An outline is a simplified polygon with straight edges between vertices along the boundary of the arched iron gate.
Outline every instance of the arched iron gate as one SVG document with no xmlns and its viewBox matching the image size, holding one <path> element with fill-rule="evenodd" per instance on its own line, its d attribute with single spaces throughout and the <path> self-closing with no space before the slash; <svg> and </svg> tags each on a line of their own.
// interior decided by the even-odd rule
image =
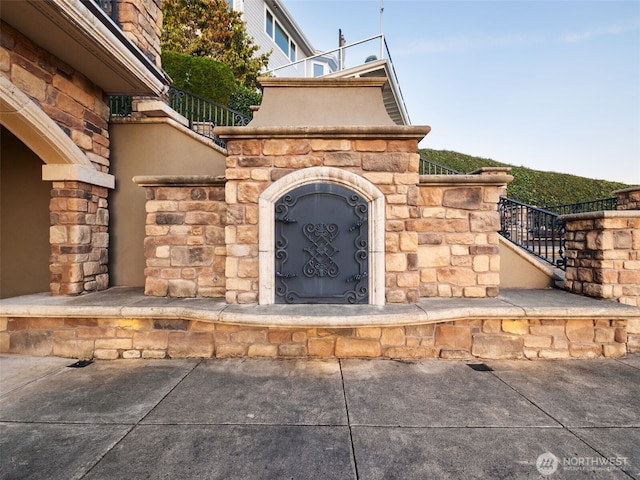
<svg viewBox="0 0 640 480">
<path fill-rule="evenodd" d="M 329 183 L 313 183 L 296 188 L 279 199 L 275 204 L 275 303 L 307 303 L 346 304 L 369 303 L 368 274 L 368 202 L 355 192 L 343 186 Z"/>
</svg>

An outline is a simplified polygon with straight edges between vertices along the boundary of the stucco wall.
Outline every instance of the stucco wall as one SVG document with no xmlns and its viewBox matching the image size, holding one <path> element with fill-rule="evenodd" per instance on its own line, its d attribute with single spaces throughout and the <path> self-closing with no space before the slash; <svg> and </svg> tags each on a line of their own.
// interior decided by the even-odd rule
<svg viewBox="0 0 640 480">
<path fill-rule="evenodd" d="M 0 298 L 39 292 L 49 291 L 49 202 L 51 183 L 41 180 L 42 161 L 16 137 L 4 128 L 0 128 L 1 141 L 0 150 Z"/>
<path fill-rule="evenodd" d="M 533 255 L 529 254 L 523 249 L 513 244 L 499 236 L 500 266 L 500 288 L 523 288 L 527 289 L 550 288 L 554 287 L 555 278 L 550 268 L 548 269 L 542 265 L 542 261 L 537 260 Z"/>
<path fill-rule="evenodd" d="M 123 119 L 119 124 L 116 119 L 110 126 L 111 147 L 112 145 L 111 172 L 117 177 L 116 187 L 110 196 L 111 241 L 110 246 L 110 273 L 112 286 L 143 286 L 145 282 L 144 272 L 145 266 L 144 246 L 145 232 L 145 190 L 133 183 L 132 178 L 139 175 L 223 175 L 225 170 L 225 156 L 221 151 L 212 147 L 210 142 L 198 138 L 194 133 L 161 120 L 154 123 L 138 123 L 134 120 Z"/>
</svg>

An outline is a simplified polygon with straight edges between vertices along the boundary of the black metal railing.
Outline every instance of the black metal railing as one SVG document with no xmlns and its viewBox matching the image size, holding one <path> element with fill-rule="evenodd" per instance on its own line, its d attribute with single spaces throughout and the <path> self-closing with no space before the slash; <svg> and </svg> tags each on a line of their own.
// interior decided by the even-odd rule
<svg viewBox="0 0 640 480">
<path fill-rule="evenodd" d="M 557 213 L 536 207 L 505 197 L 501 197 L 499 202 L 498 209 L 500 215 L 501 229 L 499 233 L 505 238 L 536 256 L 563 270 L 566 268 L 565 245 L 565 225 Z"/>
<path fill-rule="evenodd" d="M 110 115 L 113 116 L 126 117 L 131 116 L 132 112 L 132 103 L 133 97 L 129 95 L 115 95 L 113 96 L 109 96 L 109 103 Z"/>
<path fill-rule="evenodd" d="M 419 175 L 458 175 L 463 173 L 432 161 L 426 158 L 421 157 L 419 167 Z"/>
<path fill-rule="evenodd" d="M 220 146 L 227 147 L 214 131 L 215 126 L 246 126 L 252 119 L 241 113 L 176 87 L 171 87 L 168 92 L 168 103 L 170 107 L 188 120 L 190 129 L 201 135 L 211 138 Z M 132 96 L 109 96 L 109 103 L 111 116 L 131 116 L 133 109 Z"/>
<path fill-rule="evenodd" d="M 119 25 L 117 11 L 117 5 L 118 5 L 116 0 L 93 0 L 106 14 L 107 16 L 111 18 L 116 25 Z"/>
<path fill-rule="evenodd" d="M 171 87 L 168 92 L 169 98 L 169 106 L 183 116 L 188 119 L 190 128 L 195 132 L 207 137 L 214 139 L 215 142 L 224 147 L 224 143 L 214 132 L 215 126 L 245 126 L 251 121 L 250 117 L 204 98 L 190 93 L 176 87 Z"/>
<path fill-rule="evenodd" d="M 585 202 L 544 207 L 547 210 L 562 215 L 599 211 L 616 210 L 617 206 L 617 197 L 612 198 L 608 198 Z"/>
</svg>

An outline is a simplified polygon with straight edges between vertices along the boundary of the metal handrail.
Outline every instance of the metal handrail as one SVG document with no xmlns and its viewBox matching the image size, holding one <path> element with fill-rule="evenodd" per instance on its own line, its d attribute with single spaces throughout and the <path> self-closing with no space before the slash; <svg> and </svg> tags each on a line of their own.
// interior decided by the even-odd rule
<svg viewBox="0 0 640 480">
<path fill-rule="evenodd" d="M 463 175 L 464 173 L 450 168 L 432 161 L 424 157 L 420 157 L 419 172 L 420 175 Z"/>
<path fill-rule="evenodd" d="M 501 227 L 500 234 L 505 238 L 536 256 L 561 269 L 566 270 L 565 241 L 565 223 L 559 219 L 559 215 L 554 212 L 536 207 L 505 197 L 501 197 L 498 206 Z"/>
<path fill-rule="evenodd" d="M 545 207 L 546 210 L 556 213 L 560 215 L 564 215 L 598 211 L 617 210 L 617 197 L 610 198 L 600 199 L 586 202 L 567 204 Z"/>
<path fill-rule="evenodd" d="M 188 120 L 189 128 L 195 132 L 211 139 L 221 147 L 226 148 L 225 144 L 214 131 L 215 126 L 245 126 L 250 122 L 251 118 L 239 112 L 179 88 L 171 86 L 168 92 L 168 105 L 174 110 Z M 109 96 L 109 103 L 110 111 L 112 116 L 131 116 L 133 111 L 133 96 Z"/>
<path fill-rule="evenodd" d="M 226 145 L 213 130 L 217 126 L 245 126 L 251 121 L 250 117 L 199 96 L 190 93 L 182 89 L 172 86 L 169 90 L 168 94 L 169 98 L 169 106 L 188 120 L 190 129 L 201 135 L 213 139 L 215 143 L 225 148 Z"/>
</svg>

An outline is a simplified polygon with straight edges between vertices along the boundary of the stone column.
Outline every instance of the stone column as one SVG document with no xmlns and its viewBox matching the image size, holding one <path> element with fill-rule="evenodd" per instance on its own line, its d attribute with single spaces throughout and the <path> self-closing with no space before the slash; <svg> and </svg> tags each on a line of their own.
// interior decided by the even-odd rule
<svg viewBox="0 0 640 480">
<path fill-rule="evenodd" d="M 50 286 L 52 295 L 76 295 L 106 289 L 108 285 L 108 255 L 109 235 L 108 231 L 109 215 L 107 208 L 108 189 L 76 181 L 55 181 L 51 192 L 50 211 L 51 228 L 50 232 L 51 257 L 50 261 L 51 281 Z"/>
<path fill-rule="evenodd" d="M 506 186 L 513 178 L 505 168 L 484 168 L 467 175 L 424 175 L 420 177 L 417 218 L 408 223 L 408 228 L 418 233 L 418 267 L 420 275 L 420 297 L 495 297 L 499 294 L 500 274 L 499 236 L 500 223 L 497 207 L 500 196 L 505 194 Z"/>
<path fill-rule="evenodd" d="M 139 185 L 144 187 L 146 192 L 146 235 L 144 246 L 146 260 L 145 277 L 145 295 L 179 297 L 225 297 L 225 267 L 226 249 L 224 241 L 224 226 L 226 222 L 226 206 L 224 200 L 224 179 L 220 177 L 198 176 L 138 176 L 133 179 Z"/>
<path fill-rule="evenodd" d="M 640 210 L 620 210 L 616 211 L 604 211 L 562 216 L 559 218 L 566 223 L 566 256 L 567 260 L 565 289 L 571 292 L 599 298 L 613 299 L 621 303 L 640 306 Z"/>
<path fill-rule="evenodd" d="M 620 190 L 613 192 L 617 198 L 617 210 L 640 210 L 640 186 L 634 186 L 629 188 Z"/>
</svg>

